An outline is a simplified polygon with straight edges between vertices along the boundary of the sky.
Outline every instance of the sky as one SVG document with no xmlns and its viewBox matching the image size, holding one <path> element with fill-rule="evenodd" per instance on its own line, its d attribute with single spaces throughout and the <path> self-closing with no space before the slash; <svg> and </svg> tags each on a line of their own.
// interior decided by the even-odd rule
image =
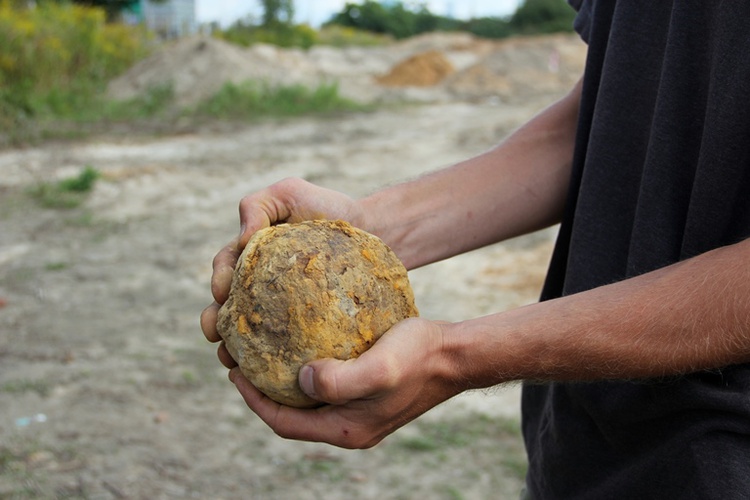
<svg viewBox="0 0 750 500">
<path fill-rule="evenodd" d="M 513 14 L 520 0 L 432 0 L 413 3 L 424 3 L 433 14 L 450 16 L 463 19 L 475 17 L 504 16 Z M 235 21 L 248 15 L 253 15 L 259 17 L 262 12 L 259 0 L 196 0 L 196 14 L 199 23 L 218 21 L 222 26 L 226 27 Z M 344 8 L 347 0 L 295 0 L 295 23 L 308 23 L 316 27 Z M 348 0 L 352 3 L 361 3 L 356 1 Z M 403 4 L 409 5 L 410 1 Z"/>
</svg>

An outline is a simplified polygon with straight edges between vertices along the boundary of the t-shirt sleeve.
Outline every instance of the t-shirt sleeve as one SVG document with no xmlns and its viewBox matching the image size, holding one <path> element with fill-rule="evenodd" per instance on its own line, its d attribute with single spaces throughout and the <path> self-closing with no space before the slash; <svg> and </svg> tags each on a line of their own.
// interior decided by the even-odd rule
<svg viewBox="0 0 750 500">
<path fill-rule="evenodd" d="M 568 0 L 568 2 L 578 13 L 574 21 L 574 30 L 580 35 L 584 42 L 588 43 L 591 25 L 591 16 L 592 0 Z"/>
</svg>

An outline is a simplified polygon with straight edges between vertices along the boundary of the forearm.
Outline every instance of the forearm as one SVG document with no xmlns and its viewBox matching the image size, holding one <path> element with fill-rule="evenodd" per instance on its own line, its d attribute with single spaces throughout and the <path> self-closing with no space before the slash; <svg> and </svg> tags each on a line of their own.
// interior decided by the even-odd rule
<svg viewBox="0 0 750 500">
<path fill-rule="evenodd" d="M 465 388 L 490 386 L 510 380 L 572 380 L 627 379 L 676 375 L 750 361 L 750 270 L 747 265 L 750 260 L 750 240 L 731 246 L 722 248 L 648 274 L 574 295 L 445 327 L 445 357 L 452 369 L 450 377 Z"/>
<path fill-rule="evenodd" d="M 571 93 L 545 110 L 495 148 L 474 158 L 451 167 L 381 191 L 359 202 L 369 217 L 364 228 L 378 235 L 389 244 L 410 269 L 556 223 L 559 219 L 568 187 L 580 93 L 580 82 Z"/>
</svg>

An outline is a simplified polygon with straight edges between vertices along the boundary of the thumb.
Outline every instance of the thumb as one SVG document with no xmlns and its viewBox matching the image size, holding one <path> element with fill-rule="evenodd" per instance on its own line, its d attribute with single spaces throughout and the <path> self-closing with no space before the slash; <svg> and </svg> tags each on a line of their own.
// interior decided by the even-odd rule
<svg viewBox="0 0 750 500">
<path fill-rule="evenodd" d="M 357 358 L 348 360 L 324 359 L 311 362 L 301 368 L 299 375 L 299 385 L 307 395 L 315 400 L 335 405 L 341 405 L 356 399 L 371 399 L 384 390 L 394 385 L 396 372 L 394 364 L 390 363 L 371 355 L 372 350 Z"/>
</svg>

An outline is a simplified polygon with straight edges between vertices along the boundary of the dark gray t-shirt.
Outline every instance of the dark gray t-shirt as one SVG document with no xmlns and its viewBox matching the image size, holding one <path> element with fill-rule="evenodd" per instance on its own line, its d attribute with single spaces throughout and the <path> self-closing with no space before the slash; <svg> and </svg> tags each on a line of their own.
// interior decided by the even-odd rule
<svg viewBox="0 0 750 500">
<path fill-rule="evenodd" d="M 569 201 L 542 296 L 543 300 L 579 292 L 632 277 L 750 237 L 750 1 L 579 0 L 570 2 L 579 10 L 575 28 L 589 45 Z M 534 498 L 670 498 L 750 498 L 750 366 L 740 365 L 663 380 L 525 385 L 523 399 L 523 427 L 530 463 L 527 486 Z"/>
</svg>

